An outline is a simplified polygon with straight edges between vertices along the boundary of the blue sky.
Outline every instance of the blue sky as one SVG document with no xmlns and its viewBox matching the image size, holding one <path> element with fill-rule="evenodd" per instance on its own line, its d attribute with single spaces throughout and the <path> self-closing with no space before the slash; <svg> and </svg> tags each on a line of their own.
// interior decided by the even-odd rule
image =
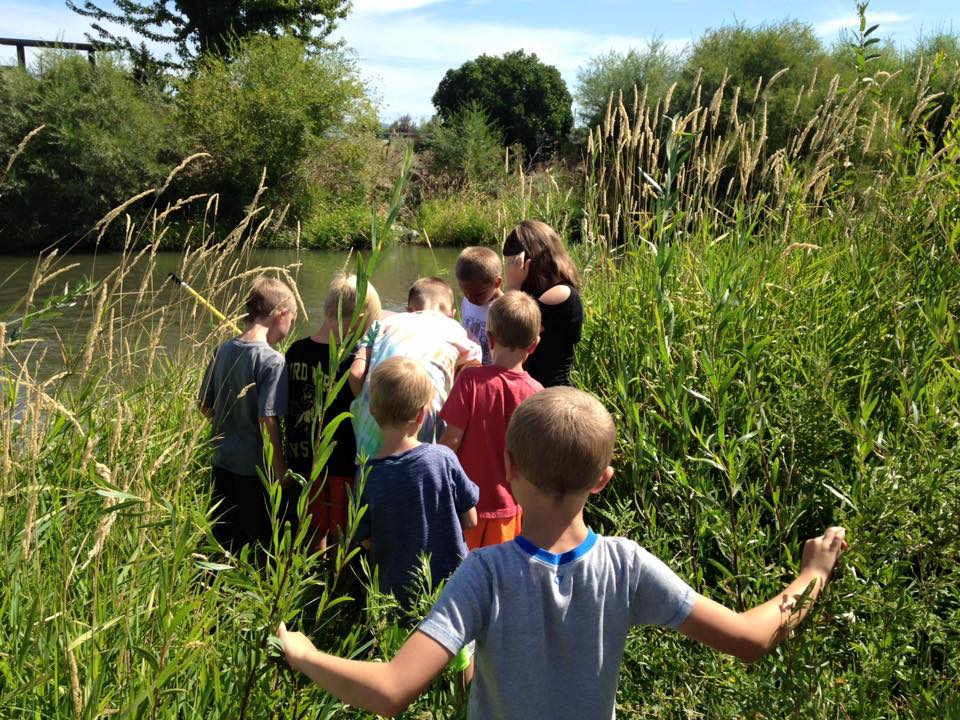
<svg viewBox="0 0 960 720">
<path fill-rule="evenodd" d="M 643 46 L 655 36 L 680 49 L 709 28 L 741 21 L 752 25 L 792 18 L 811 24 L 823 39 L 830 43 L 845 29 L 857 25 L 853 1 L 813 0 L 801 3 L 778 0 L 731 0 L 723 3 L 706 0 L 473 0 L 354 0 L 352 13 L 336 31 L 355 52 L 362 71 L 381 99 L 381 115 L 387 122 L 406 112 L 419 119 L 433 114 L 430 99 L 445 71 L 481 54 L 499 54 L 520 48 L 537 54 L 543 61 L 557 66 L 574 93 L 578 69 L 592 57 L 612 49 L 621 51 Z M 880 23 L 880 34 L 903 46 L 914 43 L 918 35 L 945 29 L 960 31 L 960 4 L 955 0 L 915 0 L 897 3 L 875 0 L 868 9 L 868 19 Z M 0 0 L 0 36 L 83 41 L 88 21 L 68 10 L 62 0 Z M 0 63 L 13 63 L 14 49 L 0 47 Z"/>
</svg>

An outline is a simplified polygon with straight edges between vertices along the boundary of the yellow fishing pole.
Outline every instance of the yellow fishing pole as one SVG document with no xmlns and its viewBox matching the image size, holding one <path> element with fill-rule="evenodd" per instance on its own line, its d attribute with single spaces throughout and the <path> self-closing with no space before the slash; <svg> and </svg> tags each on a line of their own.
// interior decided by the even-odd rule
<svg viewBox="0 0 960 720">
<path fill-rule="evenodd" d="M 238 334 L 242 334 L 242 330 L 215 307 L 174 272 L 169 272 L 169 278 L 189 293 L 193 298 L 210 312 L 218 319 L 229 326 Z"/>
</svg>

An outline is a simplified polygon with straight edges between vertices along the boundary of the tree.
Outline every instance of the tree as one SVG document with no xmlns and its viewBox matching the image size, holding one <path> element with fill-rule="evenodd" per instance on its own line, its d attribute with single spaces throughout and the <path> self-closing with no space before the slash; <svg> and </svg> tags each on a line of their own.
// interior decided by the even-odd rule
<svg viewBox="0 0 960 720">
<path fill-rule="evenodd" d="M 82 238 L 101 217 L 130 197 L 152 187 L 160 187 L 170 171 L 189 151 L 175 129 L 175 109 L 171 100 L 154 86 L 137 84 L 126 67 L 109 54 L 100 58 L 95 67 L 78 54 L 47 52 L 41 56 L 38 72 L 9 71 L 0 73 L 0 158 L 9 158 L 28 133 L 43 125 L 10 168 L 0 195 L 0 234 L 5 252 L 41 248 L 58 241 L 68 244 Z M 86 236 L 89 243 L 96 239 L 96 234 Z M 108 234 L 107 243 L 116 239 Z"/>
<path fill-rule="evenodd" d="M 429 147 L 432 155 L 431 168 L 435 174 L 446 173 L 455 183 L 476 189 L 490 188 L 503 174 L 503 160 L 504 152 L 501 135 L 484 110 L 475 100 L 465 105 L 446 122 L 432 126 L 429 135 Z"/>
<path fill-rule="evenodd" d="M 605 115 L 609 98 L 613 95 L 615 103 L 619 92 L 623 92 L 625 103 L 630 103 L 634 86 L 641 94 L 646 86 L 649 98 L 663 97 L 674 82 L 679 79 L 681 68 L 681 55 L 673 51 L 660 39 L 654 39 L 643 49 L 630 49 L 625 53 L 613 51 L 590 59 L 585 67 L 579 69 L 576 97 L 581 122 L 589 128 L 602 121 Z"/>
<path fill-rule="evenodd" d="M 348 13 L 350 0 L 152 0 L 143 3 L 132 0 L 115 0 L 116 11 L 105 9 L 95 0 L 65 0 L 73 11 L 97 21 L 93 26 L 101 40 L 131 52 L 136 48 L 129 39 L 115 35 L 98 23 L 107 21 L 123 25 L 146 40 L 174 43 L 182 62 L 188 62 L 206 52 L 228 57 L 232 39 L 257 34 L 265 34 L 275 37 L 287 33 L 308 42 L 322 41 Z"/>
<path fill-rule="evenodd" d="M 289 204 L 293 218 L 307 219 L 314 210 L 318 194 L 334 186 L 338 195 L 352 193 L 363 177 L 378 124 L 375 109 L 351 59 L 340 50 L 330 49 L 308 54 L 304 42 L 288 37 L 276 39 L 256 35 L 232 48 L 233 62 L 214 55 L 205 57 L 194 74 L 183 83 L 177 97 L 181 122 L 197 150 L 209 151 L 211 158 L 198 184 L 198 191 L 216 189 L 221 195 L 220 210 L 232 218 L 241 214 L 256 190 L 262 170 L 266 170 L 267 203 L 275 206 Z"/>
<path fill-rule="evenodd" d="M 797 21 L 785 21 L 780 23 L 750 28 L 742 23 L 708 31 L 694 43 L 687 58 L 683 75 L 687 86 L 685 92 L 674 94 L 684 112 L 693 108 L 681 106 L 689 98 L 692 81 L 699 73 L 701 86 L 701 102 L 708 103 L 725 80 L 725 99 L 731 100 L 737 86 L 741 88 L 738 103 L 739 116 L 743 117 L 766 104 L 768 111 L 768 149 L 783 147 L 795 124 L 802 123 L 819 103 L 836 68 L 811 26 Z M 815 69 L 820 78 L 814 91 L 804 93 L 798 116 L 793 115 L 800 88 L 808 89 Z M 785 69 L 774 85 L 767 90 L 769 80 Z M 755 92 L 759 81 L 761 85 L 761 93 Z"/>
<path fill-rule="evenodd" d="M 442 121 L 447 122 L 466 104 L 474 101 L 487 112 L 491 121 L 500 128 L 508 145 L 520 143 L 531 160 L 552 153 L 569 132 L 573 124 L 572 98 L 557 68 L 540 62 L 535 53 L 527 55 L 521 49 L 498 57 L 483 55 L 455 69 L 448 70 L 433 96 L 432 101 Z"/>
</svg>

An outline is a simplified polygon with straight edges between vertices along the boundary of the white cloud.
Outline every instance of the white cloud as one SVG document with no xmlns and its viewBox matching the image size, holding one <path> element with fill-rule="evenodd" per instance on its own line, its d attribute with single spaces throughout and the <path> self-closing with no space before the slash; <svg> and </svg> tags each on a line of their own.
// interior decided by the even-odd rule
<svg viewBox="0 0 960 720">
<path fill-rule="evenodd" d="M 418 12 L 394 17 L 387 22 L 380 18 L 358 13 L 350 15 L 341 25 L 338 32 L 357 53 L 362 70 L 373 79 L 383 98 L 382 115 L 387 121 L 407 112 L 415 117 L 432 114 L 430 99 L 444 73 L 482 54 L 499 55 L 516 50 L 536 53 L 540 60 L 558 68 L 572 93 L 575 89 L 577 70 L 591 58 L 611 50 L 623 51 L 647 46 L 651 38 L 624 34 L 593 33 L 575 29 L 541 28 L 482 22 L 458 23 L 442 20 Z M 680 49 L 689 42 L 686 38 L 663 39 L 671 48 Z"/>
<path fill-rule="evenodd" d="M 821 35 L 830 35 L 844 29 L 859 28 L 859 17 L 853 14 L 831 19 L 815 24 L 815 31 Z M 882 29 L 883 25 L 900 24 L 909 21 L 909 17 L 893 12 L 879 11 L 881 12 L 870 12 L 868 16 L 868 26 L 879 23 Z"/>
<path fill-rule="evenodd" d="M 403 12 L 420 8 L 441 2 L 445 0 L 354 0 L 352 4 L 351 10 L 353 14 L 379 14 Z"/>
</svg>

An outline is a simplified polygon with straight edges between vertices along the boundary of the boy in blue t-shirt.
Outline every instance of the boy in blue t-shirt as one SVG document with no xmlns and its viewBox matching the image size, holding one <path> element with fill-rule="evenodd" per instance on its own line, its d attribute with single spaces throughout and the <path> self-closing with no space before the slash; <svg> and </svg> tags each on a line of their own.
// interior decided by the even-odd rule
<svg viewBox="0 0 960 720">
<path fill-rule="evenodd" d="M 513 414 L 506 435 L 505 474 L 524 513 L 523 533 L 512 542 L 474 550 L 449 581 L 425 620 L 389 663 L 352 661 L 319 652 L 303 634 L 278 629 L 287 662 L 346 703 L 388 716 L 398 715 L 422 692 L 461 648 L 476 640 L 476 668 L 467 712 L 470 719 L 576 718 L 580 720 L 609 720 L 615 716 L 617 681 L 628 629 L 636 625 L 664 625 L 678 630 L 687 637 L 747 661 L 757 660 L 778 644 L 805 615 L 827 581 L 845 544 L 843 528 L 830 528 L 820 537 L 806 541 L 799 576 L 774 598 L 747 611 L 737 613 L 695 592 L 663 563 L 629 539 L 596 536 L 583 522 L 583 507 L 590 494 L 600 492 L 611 479 L 615 430 L 612 418 L 595 397 L 570 387 L 551 387 L 526 399 Z M 811 602 L 796 602 L 805 591 Z"/>
<path fill-rule="evenodd" d="M 477 524 L 478 487 L 465 474 L 454 452 L 447 447 L 421 443 L 418 434 L 431 405 L 434 389 L 430 377 L 419 364 L 407 358 L 396 356 L 381 363 L 374 369 L 370 381 L 370 410 L 381 429 L 383 440 L 380 452 L 366 464 L 369 470 L 361 502 L 367 506 L 355 536 L 368 551 L 379 570 L 380 590 L 395 594 L 402 607 L 409 607 L 409 584 L 414 580 L 421 552 L 430 554 L 431 579 L 435 582 L 450 577 L 467 553 L 462 531 Z"/>
</svg>

